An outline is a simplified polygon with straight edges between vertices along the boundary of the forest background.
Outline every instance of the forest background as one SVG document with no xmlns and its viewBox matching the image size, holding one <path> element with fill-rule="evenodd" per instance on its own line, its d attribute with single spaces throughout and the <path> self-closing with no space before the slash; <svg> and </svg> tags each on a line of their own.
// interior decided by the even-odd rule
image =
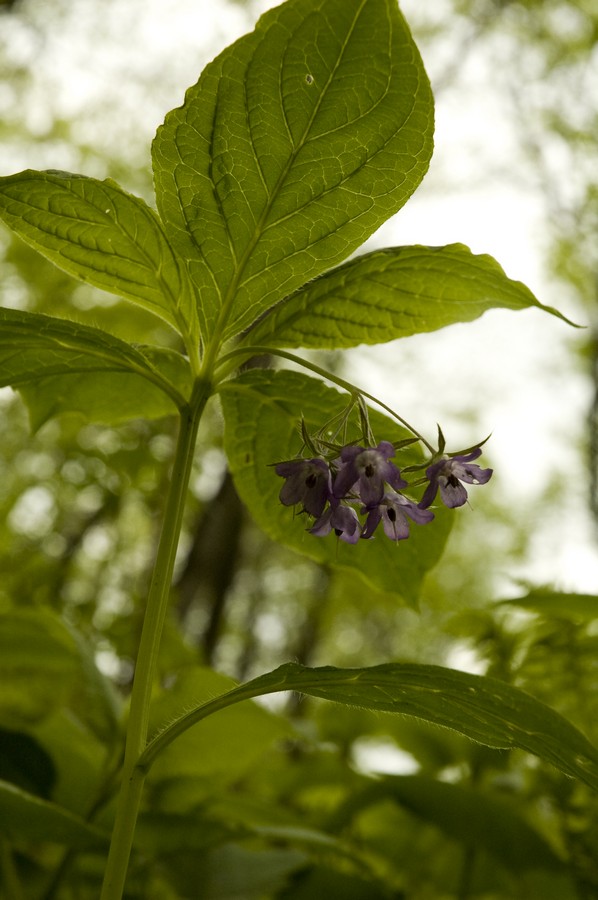
<svg viewBox="0 0 598 900">
<path fill-rule="evenodd" d="M 458 240 L 499 260 L 510 277 L 525 281 L 538 298 L 588 327 L 579 332 L 537 311 L 487 313 L 482 320 L 377 348 L 328 355 L 328 363 L 432 433 L 438 420 L 455 446 L 492 431 L 485 453 L 496 475 L 459 515 L 443 560 L 427 579 L 417 612 L 335 570 L 323 569 L 269 541 L 242 507 L 226 470 L 217 415 L 202 427 L 203 452 L 196 459 L 162 663 L 164 671 L 197 660 L 241 681 L 291 659 L 310 665 L 360 666 L 407 659 L 495 675 L 525 689 L 568 717 L 596 743 L 596 602 L 598 486 L 598 430 L 596 318 L 598 183 L 596 163 L 598 18 L 590 3 L 469 0 L 424 4 L 402 3 L 431 78 L 437 106 L 436 148 L 430 173 L 413 199 L 369 241 L 367 249 L 405 243 L 443 244 Z M 490 790 L 539 835 L 551 852 L 533 867 L 491 837 L 480 846 L 479 823 L 471 809 L 458 830 L 443 818 L 444 796 L 431 794 L 425 804 L 397 790 L 397 799 L 370 806 L 353 825 L 362 840 L 383 847 L 375 869 L 380 896 L 435 897 L 598 897 L 598 809 L 590 791 L 523 754 L 482 751 L 459 738 L 381 716 L 289 697 L 268 705 L 295 729 L 285 741 L 312 762 L 312 779 L 293 800 L 312 824 L 317 810 L 330 811 L 345 781 L 382 773 L 419 776 L 479 793 L 483 805 Z M 64 415 L 31 432 L 22 401 L 8 388 L 1 391 L 0 450 L 0 612 L 24 607 L 63 617 L 86 634 L 100 671 L 127 693 L 164 490 L 164 465 L 173 451 L 173 435 L 160 423 L 134 421 L 108 428 Z M 63 169 L 114 180 L 151 201 L 148 146 L 156 126 L 220 48 L 252 27 L 259 13 L 275 4 L 175 2 L 169 6 L 137 0 L 79 5 L 20 0 L 0 6 L 0 156 L 3 175 L 26 167 Z M 0 305 L 64 316 L 137 340 L 155 341 L 155 319 L 58 271 L 3 230 Z M 233 840 L 213 850 L 209 897 L 316 896 L 346 877 L 346 865 L 332 849 L 279 856 L 263 837 L 270 867 L 247 864 L 241 893 L 217 854 L 240 852 Z M 281 784 L 261 785 L 276 736 L 274 727 L 237 771 L 227 736 L 194 776 L 221 784 L 220 809 L 226 809 L 232 785 L 246 803 L 282 801 L 284 766 L 278 762 Z M 29 717 L 48 701 L 41 672 L 27 671 Z M 1 725 L 10 733 L 14 697 L 0 693 Z M 380 835 L 401 835 L 391 854 Z"/>
</svg>

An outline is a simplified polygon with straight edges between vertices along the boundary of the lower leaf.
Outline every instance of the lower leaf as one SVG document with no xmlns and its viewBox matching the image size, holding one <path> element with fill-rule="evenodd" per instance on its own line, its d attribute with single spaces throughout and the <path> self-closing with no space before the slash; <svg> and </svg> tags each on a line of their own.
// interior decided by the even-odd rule
<svg viewBox="0 0 598 900">
<path fill-rule="evenodd" d="M 289 663 L 234 689 L 186 714 L 169 726 L 150 744 L 140 760 L 140 766 L 148 768 L 163 748 L 195 723 L 217 711 L 245 699 L 282 691 L 297 691 L 307 695 L 363 708 L 407 715 L 453 730 L 489 747 L 527 751 L 598 790 L 598 751 L 580 731 L 560 714 L 521 690 L 495 679 L 435 666 L 408 664 L 387 664 L 366 668 L 342 669 L 333 667 L 311 668 Z"/>
</svg>

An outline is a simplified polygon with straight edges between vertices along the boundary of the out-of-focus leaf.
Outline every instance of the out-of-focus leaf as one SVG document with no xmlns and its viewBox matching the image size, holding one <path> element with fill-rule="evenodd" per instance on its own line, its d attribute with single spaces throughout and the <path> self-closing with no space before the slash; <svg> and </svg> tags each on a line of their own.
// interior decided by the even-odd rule
<svg viewBox="0 0 598 900">
<path fill-rule="evenodd" d="M 190 271 L 203 301 L 199 313 L 208 332 L 225 325 L 228 336 L 241 332 L 267 308 L 311 278 L 343 260 L 405 203 L 426 173 L 432 149 L 433 101 L 426 73 L 407 26 L 394 0 L 290 0 L 262 16 L 255 31 L 233 44 L 205 69 L 197 85 L 188 90 L 184 106 L 169 113 L 152 146 L 158 208 L 180 253 L 190 262 Z"/>
<path fill-rule="evenodd" d="M 565 593 L 539 588 L 531 591 L 525 596 L 509 600 L 500 601 L 500 606 L 509 606 L 523 608 L 549 617 L 554 616 L 577 621 L 591 621 L 598 618 L 598 596 L 585 594 Z"/>
<path fill-rule="evenodd" d="M 48 798 L 56 777 L 56 770 L 52 759 L 42 746 L 30 735 L 24 732 L 16 731 L 0 728 L 0 780 L 9 782 L 14 785 L 44 798 Z"/>
<path fill-rule="evenodd" d="M 41 719 L 68 701 L 80 676 L 80 660 L 74 640 L 57 616 L 45 610 L 22 610 L 0 615 L 0 721 L 7 727 L 14 727 Z"/>
<path fill-rule="evenodd" d="M 225 445 L 231 470 L 240 495 L 260 527 L 274 539 L 317 561 L 347 569 L 377 589 L 390 592 L 410 605 L 416 605 L 424 576 L 441 558 L 453 520 L 453 513 L 441 508 L 436 511 L 436 521 L 423 526 L 413 524 L 409 539 L 398 544 L 386 538 L 381 531 L 373 540 L 347 545 L 331 536 L 322 539 L 306 533 L 307 521 L 281 504 L 278 498 L 283 481 L 275 473 L 273 463 L 295 457 L 301 446 L 297 425 L 303 416 L 309 431 L 314 432 L 346 407 L 348 398 L 314 378 L 288 371 L 252 370 L 227 383 L 220 389 L 225 421 Z M 389 418 L 373 413 L 371 423 L 378 440 L 402 440 L 407 433 Z M 397 457 L 397 466 L 421 460 L 417 450 L 410 446 L 403 457 Z M 348 440 L 359 438 L 355 427 L 348 436 Z"/>
<path fill-rule="evenodd" d="M 101 181 L 79 175 L 57 171 L 39 172 L 28 170 L 18 174 L 0 178 L 0 218 L 22 238 L 58 266 L 81 280 L 129 299 L 161 317 L 182 334 L 198 340 L 195 304 L 184 265 L 173 252 L 158 217 L 141 199 L 126 192 L 111 180 Z"/>
<path fill-rule="evenodd" d="M 31 841 L 46 841 L 65 845 L 73 849 L 84 850 L 102 847 L 107 844 L 108 836 L 67 810 L 24 791 L 9 783 L 0 781 L 0 834 L 10 842 Z"/>
<path fill-rule="evenodd" d="M 14 610 L 0 615 L 0 723 L 9 728 L 34 724 L 48 717 L 65 705 L 77 712 L 84 721 L 104 739 L 116 737 L 119 710 L 113 691 L 94 664 L 91 648 L 53 612 L 41 608 Z"/>
<path fill-rule="evenodd" d="M 283 900 L 315 900 L 315 898 L 340 898 L 344 900 L 392 900 L 397 897 L 397 893 L 390 888 L 386 889 L 383 885 L 374 882 L 349 873 L 338 871 L 324 865 L 317 865 L 297 874 L 290 885 L 283 894 Z"/>
<path fill-rule="evenodd" d="M 521 871 L 534 868 L 560 870 L 565 866 L 544 838 L 525 821 L 505 799 L 493 794 L 462 785 L 442 782 L 428 776 L 418 775 L 384 777 L 350 798 L 337 812 L 334 818 L 335 827 L 343 828 L 358 813 L 369 806 L 392 798 L 415 814 L 441 829 L 450 839 L 458 841 L 478 850 L 486 850 L 510 870 Z"/>
<path fill-rule="evenodd" d="M 535 307 L 563 318 L 555 309 L 541 305 L 528 288 L 520 282 L 509 279 L 499 264 L 489 255 L 475 255 L 463 244 L 436 247 L 410 246 L 385 249 L 360 256 L 311 282 L 274 308 L 251 332 L 251 343 L 285 347 L 326 348 L 352 347 L 361 344 L 377 344 L 419 333 L 432 331 L 454 323 L 471 321 L 491 308 L 500 307 L 516 310 Z"/>
<path fill-rule="evenodd" d="M 262 900 L 262 898 L 275 896 L 286 884 L 290 875 L 306 864 L 308 858 L 300 851 L 282 848 L 276 849 L 250 849 L 231 843 L 215 849 L 197 863 L 198 872 L 194 873 L 193 879 L 195 883 L 189 885 L 188 889 L 197 889 L 197 884 L 201 885 L 201 900 Z"/>
</svg>

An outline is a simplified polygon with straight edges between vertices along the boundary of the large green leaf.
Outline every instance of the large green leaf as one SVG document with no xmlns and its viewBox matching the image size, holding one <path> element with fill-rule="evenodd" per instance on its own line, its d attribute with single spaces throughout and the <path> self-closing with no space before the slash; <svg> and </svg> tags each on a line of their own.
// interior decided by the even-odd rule
<svg viewBox="0 0 598 900">
<path fill-rule="evenodd" d="M 282 483 L 271 464 L 295 457 L 301 446 L 297 425 L 302 416 L 313 433 L 346 406 L 348 397 L 305 375 L 288 371 L 252 370 L 221 386 L 221 397 L 225 420 L 225 448 L 239 493 L 258 524 L 274 539 L 315 560 L 348 569 L 374 587 L 391 593 L 411 605 L 416 605 L 424 576 L 438 561 L 444 548 L 453 519 L 452 513 L 440 508 L 433 523 L 423 526 L 413 525 L 409 539 L 397 545 L 381 534 L 372 540 L 349 546 L 330 537 L 318 538 L 306 533 L 307 521 L 280 504 L 278 497 Z M 406 432 L 388 418 L 372 413 L 371 421 L 378 440 L 402 440 Z M 410 447 L 404 461 L 413 462 L 416 451 Z M 358 439 L 358 433 L 354 428 L 348 438 Z"/>
<path fill-rule="evenodd" d="M 496 261 L 488 255 L 474 255 L 465 245 L 453 244 L 439 247 L 409 246 L 377 251 L 358 257 L 307 285 L 272 310 L 251 333 L 251 343 L 285 347 L 330 348 L 352 347 L 361 344 L 376 344 L 419 333 L 432 331 L 454 323 L 473 320 L 491 308 L 502 307 L 514 310 L 535 307 L 560 316 L 558 312 L 539 303 L 528 288 L 520 282 L 509 279 Z"/>
<path fill-rule="evenodd" d="M 133 301 L 159 316 L 185 336 L 197 340 L 197 319 L 194 300 L 184 264 L 175 256 L 156 214 L 139 198 L 127 193 L 115 183 L 57 171 L 39 172 L 28 170 L 18 174 L 0 178 L 0 218 L 22 238 L 58 266 L 80 279 Z"/>
<path fill-rule="evenodd" d="M 345 258 L 407 201 L 427 170 L 432 148 L 433 100 L 420 56 L 394 0 L 290 0 L 264 15 L 253 32 L 232 45 L 205 69 L 198 83 L 187 92 L 184 106 L 169 113 L 154 142 L 153 155 L 158 207 L 178 250 L 190 261 L 190 272 L 200 292 L 203 322 L 211 331 L 218 319 L 228 335 L 240 332 L 276 301 Z"/>
<path fill-rule="evenodd" d="M 66 845 L 72 849 L 81 850 L 103 847 L 108 844 L 108 836 L 86 823 L 83 819 L 55 804 L 40 798 L 4 781 L 0 781 L 0 834 L 10 842 L 33 841 L 45 841 Z"/>
<path fill-rule="evenodd" d="M 578 729 L 557 712 L 524 692 L 494 678 L 474 675 L 442 667 L 411 664 L 387 664 L 366 668 L 341 669 L 332 667 L 310 668 L 290 663 L 246 683 L 186 714 L 167 728 L 150 745 L 140 761 L 149 766 L 157 754 L 173 740 L 197 722 L 216 712 L 242 700 L 280 691 L 297 691 L 307 695 L 358 707 L 407 715 L 451 729 L 487 746 L 508 749 L 518 748 L 534 754 L 567 774 L 578 778 L 598 790 L 598 751 Z"/>
<path fill-rule="evenodd" d="M 67 411 L 78 411 L 90 418 L 113 423 L 140 416 L 154 418 L 172 414 L 186 402 L 191 390 L 191 375 L 188 363 L 180 354 L 166 349 L 134 346 L 114 337 L 102 330 L 43 315 L 0 308 L 0 385 L 10 385 L 20 390 L 30 410 L 33 425 L 37 427 L 52 415 Z"/>
</svg>

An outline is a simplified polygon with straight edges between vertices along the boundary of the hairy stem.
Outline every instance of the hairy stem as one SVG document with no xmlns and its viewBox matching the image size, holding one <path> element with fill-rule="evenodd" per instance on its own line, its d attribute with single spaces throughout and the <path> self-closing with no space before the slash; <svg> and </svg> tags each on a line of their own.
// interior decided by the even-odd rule
<svg viewBox="0 0 598 900">
<path fill-rule="evenodd" d="M 101 900 L 121 900 L 123 892 L 145 775 L 136 765 L 147 743 L 151 693 L 156 671 L 161 637 L 168 606 L 171 582 L 200 418 L 210 394 L 210 386 L 207 381 L 197 380 L 190 404 L 181 410 L 178 439 L 155 565 L 151 581 L 137 659 L 131 699 L 121 786 L 117 804 L 116 816 L 101 896 Z"/>
</svg>

